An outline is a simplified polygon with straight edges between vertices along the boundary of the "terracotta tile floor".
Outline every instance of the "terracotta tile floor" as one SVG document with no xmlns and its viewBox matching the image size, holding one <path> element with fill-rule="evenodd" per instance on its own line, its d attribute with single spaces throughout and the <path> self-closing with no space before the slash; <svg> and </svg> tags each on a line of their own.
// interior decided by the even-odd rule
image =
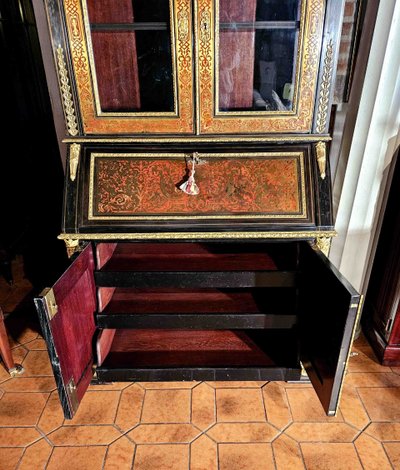
<svg viewBox="0 0 400 470">
<path fill-rule="evenodd" d="M 30 291 L 30 285 L 17 270 L 15 286 L 9 287 L 0 279 L 0 302 L 6 312 L 13 312 L 9 319 L 17 318 L 11 332 L 14 358 L 26 368 L 22 377 L 10 378 L 0 365 L 0 469 L 72 469 L 196 470 L 331 469 L 368 470 L 400 468 L 400 368 L 384 367 L 377 363 L 366 341 L 360 337 L 354 346 L 338 415 L 330 419 L 325 415 L 310 385 L 289 384 L 280 382 L 137 383 L 118 383 L 90 387 L 74 420 L 67 421 L 63 418 L 44 343 L 37 331 L 35 321 L 19 315 L 21 310 L 30 309 L 30 300 L 16 308 L 21 299 Z"/>
</svg>

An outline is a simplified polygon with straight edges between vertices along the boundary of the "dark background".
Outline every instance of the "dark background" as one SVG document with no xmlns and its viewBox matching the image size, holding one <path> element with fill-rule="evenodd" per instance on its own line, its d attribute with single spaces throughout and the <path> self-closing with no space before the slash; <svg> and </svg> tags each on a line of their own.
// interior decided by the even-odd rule
<svg viewBox="0 0 400 470">
<path fill-rule="evenodd" d="M 0 58 L 1 62 L 0 85 L 0 98 L 2 114 L 1 124 L 0 189 L 0 258 L 1 274 L 8 278 L 7 263 L 18 254 L 23 255 L 26 276 L 32 283 L 36 292 L 44 287 L 52 285 L 67 263 L 64 243 L 56 239 L 61 230 L 63 187 L 63 170 L 55 130 L 31 0 L 0 0 Z"/>
</svg>

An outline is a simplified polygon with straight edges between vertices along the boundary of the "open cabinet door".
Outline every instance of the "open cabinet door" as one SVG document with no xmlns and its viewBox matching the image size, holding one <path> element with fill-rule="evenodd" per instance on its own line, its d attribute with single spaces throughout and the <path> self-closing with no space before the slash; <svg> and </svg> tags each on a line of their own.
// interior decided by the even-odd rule
<svg viewBox="0 0 400 470">
<path fill-rule="evenodd" d="M 35 301 L 44 337 L 47 343 L 50 358 L 61 402 L 65 417 L 69 419 L 75 414 L 81 400 L 87 389 L 92 377 L 93 354 L 92 341 L 95 330 L 94 313 L 96 306 L 95 286 L 93 273 L 94 263 L 92 248 L 89 244 L 75 260 L 51 289 L 46 289 Z"/>
<path fill-rule="evenodd" d="M 335 415 L 339 402 L 340 394 L 356 326 L 357 314 L 359 312 L 360 296 L 349 283 L 320 251 L 311 247 L 308 243 L 300 244 L 299 265 L 301 276 L 299 294 L 300 355 L 301 361 L 321 402 L 323 407 L 328 415 Z"/>
</svg>

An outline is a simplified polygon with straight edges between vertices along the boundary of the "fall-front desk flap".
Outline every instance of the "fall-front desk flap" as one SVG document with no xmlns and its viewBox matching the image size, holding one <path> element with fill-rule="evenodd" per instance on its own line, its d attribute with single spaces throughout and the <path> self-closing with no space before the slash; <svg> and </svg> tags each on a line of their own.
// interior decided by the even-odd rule
<svg viewBox="0 0 400 470">
<path fill-rule="evenodd" d="M 240 150 L 220 149 L 197 152 L 186 148 L 169 151 L 165 149 L 150 151 L 128 148 L 97 148 L 93 146 L 71 146 L 69 172 L 67 178 L 65 212 L 65 231 L 96 232 L 112 231 L 174 230 L 178 227 L 188 230 L 201 230 L 258 229 L 263 230 L 303 228 L 313 230 L 319 226 L 320 192 L 319 176 L 313 149 L 311 144 L 287 148 L 279 147 L 241 151 Z"/>
</svg>

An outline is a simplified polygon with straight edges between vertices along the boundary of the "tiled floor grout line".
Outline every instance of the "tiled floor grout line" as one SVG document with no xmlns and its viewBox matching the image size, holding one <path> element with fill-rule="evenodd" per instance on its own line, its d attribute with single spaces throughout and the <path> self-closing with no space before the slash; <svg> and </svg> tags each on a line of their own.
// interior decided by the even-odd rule
<svg viewBox="0 0 400 470">
<path fill-rule="evenodd" d="M 361 468 L 364 470 L 365 468 L 362 461 L 358 450 L 357 447 L 354 442 L 352 444 L 359 461 Z"/>
<path fill-rule="evenodd" d="M 383 451 L 387 458 L 389 462 L 392 467 L 393 470 L 396 470 L 390 457 L 383 442 L 382 441 L 381 445 L 383 449 Z"/>
<path fill-rule="evenodd" d="M 272 469 L 273 467 L 282 469 L 278 465 L 280 463 L 279 458 L 281 458 L 278 453 L 279 447 L 274 445 L 281 437 L 284 438 L 281 444 L 280 451 L 285 448 L 285 441 L 288 445 L 291 442 L 297 446 L 299 463 L 301 461 L 305 469 L 307 468 L 305 462 L 310 465 L 310 453 L 313 445 L 317 445 L 323 452 L 324 445 L 333 443 L 339 445 L 344 444 L 352 444 L 346 448 L 351 450 L 354 459 L 354 467 L 357 467 L 357 461 L 364 469 L 370 468 L 364 463 L 362 457 L 366 460 L 361 445 L 365 446 L 372 439 L 370 442 L 372 446 L 374 442 L 379 444 L 379 448 L 384 450 L 380 458 L 388 460 L 386 465 L 394 469 L 393 465 L 388 452 L 395 452 L 393 455 L 396 455 L 397 458 L 397 450 L 392 451 L 392 449 L 398 449 L 394 447 L 386 449 L 385 445 L 390 443 L 400 447 L 399 440 L 382 441 L 380 439 L 386 439 L 388 431 L 384 430 L 385 428 L 379 428 L 379 425 L 389 424 L 389 421 L 373 421 L 371 416 L 380 416 L 370 407 L 370 401 L 375 391 L 371 389 L 377 388 L 382 390 L 382 393 L 388 393 L 387 397 L 391 395 L 390 391 L 386 392 L 384 390 L 390 388 L 398 390 L 400 387 L 396 385 L 394 377 L 400 375 L 392 370 L 377 372 L 373 370 L 375 366 L 368 369 L 369 363 L 366 362 L 367 371 L 358 370 L 352 374 L 360 374 L 360 378 L 356 377 L 356 381 L 365 385 L 353 386 L 355 393 L 354 397 L 357 397 L 361 404 L 361 407 L 357 406 L 357 410 L 359 411 L 362 418 L 359 419 L 352 419 L 353 415 L 349 414 L 351 421 L 349 423 L 341 412 L 341 420 L 338 421 L 331 421 L 326 419 L 322 414 L 319 421 L 318 416 L 317 419 L 307 419 L 303 421 L 295 421 L 293 417 L 294 412 L 297 417 L 303 417 L 307 414 L 298 412 L 303 410 L 301 408 L 295 408 L 299 406 L 294 400 L 292 404 L 290 404 L 288 398 L 288 390 L 293 387 L 285 387 L 282 385 L 282 397 L 286 398 L 286 406 L 288 413 L 283 415 L 277 414 L 277 418 L 273 423 L 268 421 L 268 418 L 272 419 L 276 414 L 269 416 L 266 399 L 268 395 L 264 394 L 263 390 L 267 384 L 265 383 L 261 386 L 229 387 L 229 384 L 222 387 L 214 386 L 206 382 L 199 382 L 191 388 L 153 388 L 140 386 L 140 383 L 135 383 L 143 393 L 140 395 L 140 400 L 137 400 L 137 394 L 133 394 L 132 397 L 135 397 L 131 408 L 127 408 L 132 410 L 132 415 L 128 415 L 122 422 L 128 429 L 121 429 L 116 422 L 122 404 L 124 390 L 129 389 L 132 386 L 130 383 L 123 389 L 122 388 L 117 390 L 118 393 L 118 401 L 114 411 L 111 413 L 112 415 L 109 420 L 113 422 L 108 423 L 87 422 L 83 424 L 68 424 L 65 419 L 60 419 L 61 425 L 57 423 L 57 420 L 54 420 L 54 423 L 57 423 L 55 429 L 53 429 L 53 419 L 46 426 L 44 421 L 43 424 L 46 427 L 52 428 L 48 433 L 41 429 L 39 423 L 44 417 L 46 408 L 49 408 L 50 401 L 54 397 L 56 392 L 56 387 L 53 390 L 39 390 L 39 387 L 42 386 L 40 379 L 52 377 L 51 375 L 38 376 L 30 374 L 29 377 L 8 378 L 0 383 L 4 384 L 12 381 L 17 381 L 25 378 L 32 379 L 32 382 L 26 382 L 34 390 L 34 387 L 38 387 L 38 390 L 26 392 L 23 390 L 23 384 L 20 384 L 20 390 L 13 390 L 4 391 L 2 398 L 7 397 L 7 403 L 9 403 L 9 396 L 13 394 L 17 395 L 22 393 L 48 394 L 44 402 L 43 409 L 39 412 L 39 408 L 37 409 L 38 417 L 36 418 L 36 425 L 16 425 L 12 424 L 0 426 L 0 432 L 3 427 L 4 429 L 20 429 L 20 432 L 16 432 L 15 435 L 20 440 L 12 440 L 15 439 L 13 433 L 10 433 L 11 436 L 8 442 L 28 442 L 30 439 L 35 439 L 29 445 L 25 445 L 22 447 L 23 444 L 16 444 L 21 445 L 21 453 L 18 454 L 19 447 L 16 446 L 15 458 L 18 458 L 18 462 L 16 462 L 17 468 L 21 467 L 27 463 L 24 462 L 24 455 L 26 459 L 31 459 L 36 448 L 33 446 L 37 445 L 37 448 L 44 452 L 44 448 L 46 448 L 47 462 L 46 466 L 55 464 L 56 457 L 61 454 L 55 453 L 56 448 L 87 448 L 82 455 L 90 455 L 90 448 L 101 447 L 106 450 L 99 451 L 99 467 L 96 466 L 89 470 L 105 469 L 110 462 L 109 461 L 117 453 L 117 449 L 123 449 L 128 460 L 126 463 L 130 465 L 130 468 L 133 469 L 136 461 L 136 467 L 135 470 L 143 470 L 144 468 L 139 463 L 146 465 L 145 460 L 143 460 L 145 454 L 140 454 L 140 461 L 137 460 L 137 450 L 142 447 L 174 446 L 175 445 L 186 446 L 179 451 L 184 456 L 190 469 L 190 465 L 195 463 L 194 460 L 196 457 L 193 449 L 195 449 L 194 444 L 198 439 L 200 439 L 204 436 L 209 440 L 205 448 L 209 449 L 216 453 L 217 463 L 216 468 L 221 469 L 227 469 L 228 460 L 223 460 L 229 456 L 229 449 L 221 447 L 224 443 L 232 446 L 244 445 L 243 449 L 246 449 L 246 445 L 262 444 L 271 449 L 272 457 L 269 457 L 271 460 L 270 464 Z M 190 391 L 189 396 L 184 399 L 189 401 L 189 418 L 192 426 L 195 431 L 190 432 L 198 432 L 195 438 L 188 438 L 188 442 L 159 442 L 155 443 L 150 441 L 153 439 L 153 435 L 148 433 L 148 441 L 142 442 L 138 444 L 131 439 L 129 434 L 138 427 L 172 425 L 179 428 L 179 425 L 184 424 L 186 426 L 188 423 L 181 423 L 180 421 L 164 423 L 163 420 L 160 418 L 158 423 L 153 423 L 154 422 L 141 423 L 144 415 L 145 400 L 147 399 L 150 390 Z M 220 393 L 223 394 L 222 390 L 235 390 L 239 398 L 241 390 L 259 390 L 257 393 L 252 392 L 253 397 L 257 395 L 257 403 L 255 403 L 255 409 L 258 410 L 258 414 L 254 411 L 254 413 L 248 415 L 247 421 L 238 421 L 234 418 L 236 408 L 232 411 L 232 421 L 218 421 L 218 402 L 217 402 L 217 395 Z M 198 402 L 201 410 L 204 408 L 207 409 L 207 419 L 199 419 L 200 423 L 209 423 L 210 409 L 212 405 L 214 411 L 214 422 L 205 426 L 201 424 L 200 427 L 191 422 L 194 419 L 196 409 L 196 400 L 194 399 L 194 390 L 201 385 L 204 384 L 212 390 L 213 402 L 211 405 L 211 393 L 205 393 L 206 399 Z M 86 431 L 81 434 L 85 437 L 80 440 L 68 441 L 67 438 L 63 441 L 57 440 L 61 444 L 56 446 L 51 441 L 49 435 L 60 429 L 75 426 L 77 430 L 81 429 Z M 349 430 L 349 438 L 350 438 L 350 428 L 354 434 L 351 434 L 351 442 L 332 442 L 332 440 L 329 441 L 320 439 L 327 439 L 326 436 L 330 436 L 329 426 L 334 424 L 347 425 Z M 109 442 L 107 437 L 113 434 L 111 431 L 107 434 L 107 431 L 104 431 L 105 441 L 109 443 L 106 445 L 103 444 L 87 444 L 86 436 L 89 438 L 88 442 L 95 442 L 94 434 L 89 434 L 88 428 L 93 427 L 93 432 L 96 433 L 100 428 L 111 427 L 120 435 L 111 438 Z M 312 434 L 310 434 L 311 438 L 315 435 L 315 441 L 302 441 L 303 437 L 302 432 L 293 435 L 298 436 L 297 440 L 286 433 L 289 432 L 289 428 L 294 424 L 306 424 L 310 426 L 309 429 Z M 276 433 L 268 442 L 260 442 L 255 439 L 260 438 L 260 435 L 253 434 L 253 430 L 259 429 L 255 426 L 252 428 L 251 427 L 254 424 L 258 425 L 268 423 L 271 427 L 270 431 L 268 431 L 272 435 L 272 428 Z M 29 361 L 29 356 L 33 352 L 44 351 L 42 350 L 30 349 L 29 345 L 38 339 L 36 338 L 15 346 L 15 349 L 19 348 L 18 354 L 22 354 L 25 351 L 25 355 L 21 362 Z M 222 436 L 217 438 L 222 440 L 218 442 L 207 433 L 220 423 L 226 426 L 227 433 L 225 437 L 218 431 L 218 436 Z M 327 433 L 324 436 L 316 434 L 311 425 L 323 424 L 327 426 Z M 167 434 L 156 434 L 160 436 L 160 439 L 174 439 L 174 429 Z M 374 376 L 371 375 L 374 387 L 368 386 L 368 376 L 362 379 L 361 374 L 373 373 Z M 249 425 L 250 434 L 243 433 L 240 425 Z M 130 419 L 139 416 L 138 422 L 131 427 L 130 426 Z M 369 429 L 372 425 L 376 424 L 378 427 L 374 430 L 374 435 L 369 434 Z M 178 435 L 184 436 L 186 431 L 183 429 L 183 434 L 179 431 L 174 440 L 185 440 L 184 437 L 178 439 Z M 362 392 L 366 402 L 361 399 L 360 389 L 370 389 L 370 392 Z M 239 399 L 238 417 L 246 416 L 246 413 L 242 414 L 240 409 L 240 399 Z M 35 416 L 34 413 L 26 418 L 17 422 L 29 422 L 30 416 Z M 99 390 L 99 400 L 102 396 L 100 392 L 111 392 L 116 390 Z M 251 415 L 262 419 L 261 421 L 251 421 Z M 276 423 L 283 423 L 289 418 L 289 422 L 280 428 Z M 4 423 L 12 423 L 10 418 L 3 418 Z M 365 435 L 367 439 L 360 441 L 360 444 L 357 443 L 361 436 Z M 116 445 L 116 453 L 111 453 L 112 445 Z M 224 411 L 221 417 L 226 418 L 229 415 Z M 250 443 L 245 440 L 246 436 L 253 439 Z M 151 415 L 156 417 L 163 416 L 162 413 Z M 263 413 L 261 412 L 261 403 L 259 403 L 259 399 L 262 400 Z M 25 431 L 34 429 L 37 437 L 34 436 L 33 431 L 27 431 L 25 435 Z M 232 436 L 232 441 L 224 442 L 224 439 L 229 439 Z M 150 455 L 151 450 L 146 450 L 146 455 Z M 282 403 L 279 396 L 276 403 Z M 355 423 L 360 422 L 360 426 L 353 424 L 353 420 Z M 372 359 L 365 354 L 369 362 Z M 124 441 L 125 443 L 132 443 L 125 446 L 122 443 Z M 233 424 L 237 425 L 237 427 L 228 427 Z M 331 429 L 334 434 L 336 431 L 334 427 Z M 130 406 L 130 402 L 128 401 L 124 404 Z M 333 438 L 341 436 L 332 434 Z M 116 443 L 119 441 L 121 442 L 121 447 Z M 30 452 L 27 450 L 32 447 L 34 448 Z M 394 399 L 397 400 L 397 395 L 394 395 Z M 100 462 L 100 456 L 102 455 L 102 462 Z M 365 367 L 360 363 L 360 368 Z M 311 398 L 311 392 L 307 392 Z M 390 423 L 396 423 L 393 419 Z M 15 449 L 10 446 L 7 449 Z M 383 416 L 388 416 L 387 412 Z M 371 416 L 368 411 L 370 408 Z M 34 402 L 34 399 L 28 398 Z M 290 441 L 286 441 L 285 439 L 290 439 Z M 302 447 L 304 443 L 304 452 Z M 37 383 L 33 382 L 38 379 Z M 170 417 L 175 415 L 169 414 Z M 369 422 L 365 423 L 368 418 Z M 0 389 L 2 389 L 2 385 L 0 385 Z M 223 402 L 221 401 L 220 404 L 223 405 Z M 68 442 L 67 446 L 64 442 Z M 51 447 L 47 449 L 47 445 Z M 168 458 L 170 458 L 170 454 L 168 454 Z M 310 416 L 317 416 L 316 414 Z M 122 438 L 126 437 L 127 440 Z M 261 393 L 261 397 L 258 394 Z M 395 400 L 393 403 L 397 403 Z M 88 409 L 85 412 L 88 413 Z M 261 436 L 267 436 L 267 434 Z M 360 450 L 357 449 L 357 445 Z M 139 403 L 139 406 L 136 406 Z M 142 436 L 145 436 L 145 433 Z"/>
</svg>

